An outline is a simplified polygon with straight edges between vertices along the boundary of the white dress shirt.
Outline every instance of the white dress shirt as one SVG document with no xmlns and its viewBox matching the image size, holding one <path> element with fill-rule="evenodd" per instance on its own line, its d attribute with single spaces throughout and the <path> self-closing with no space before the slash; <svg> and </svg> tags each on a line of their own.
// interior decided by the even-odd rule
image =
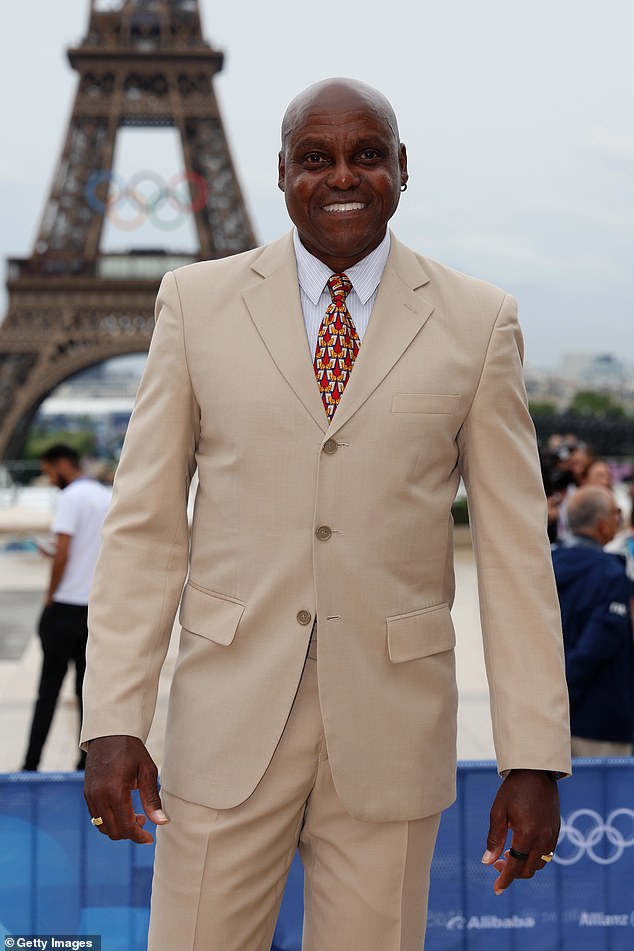
<svg viewBox="0 0 634 951">
<path fill-rule="evenodd" d="M 300 240 L 296 228 L 293 234 L 302 309 L 311 356 L 315 354 L 319 328 L 327 309 L 331 302 L 331 295 L 326 283 L 334 272 L 325 264 L 305 249 Z M 352 285 L 352 289 L 347 296 L 346 303 L 361 343 L 368 325 L 381 278 L 390 251 L 390 235 L 388 229 L 384 238 L 377 248 L 355 265 L 345 271 Z"/>
</svg>

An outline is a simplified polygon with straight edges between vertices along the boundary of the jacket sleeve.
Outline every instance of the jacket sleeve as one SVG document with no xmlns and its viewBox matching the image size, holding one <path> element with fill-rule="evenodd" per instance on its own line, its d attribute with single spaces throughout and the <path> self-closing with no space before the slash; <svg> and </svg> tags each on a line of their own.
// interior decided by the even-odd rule
<svg viewBox="0 0 634 951">
<path fill-rule="evenodd" d="M 477 574 L 485 660 L 489 686 L 493 731 L 499 772 L 515 768 L 533 768 L 570 772 L 570 741 L 567 687 L 565 680 L 561 623 L 546 528 L 547 515 L 534 430 L 528 411 L 522 372 L 523 342 L 517 321 L 515 300 L 507 295 L 503 300 L 491 334 L 476 393 L 458 437 L 459 464 L 467 492 Z"/>
<path fill-rule="evenodd" d="M 630 600 L 632 596 L 632 584 L 624 574 L 622 578 L 612 577 L 608 578 L 596 600 L 596 604 L 574 644 L 566 650 L 566 671 L 572 708 L 579 701 L 580 696 L 602 666 L 612 658 L 622 652 L 628 640 L 632 638 L 632 629 L 630 617 Z"/>
<path fill-rule="evenodd" d="M 188 565 L 189 537 L 187 516 L 188 490 L 195 467 L 195 451 L 199 429 L 199 413 L 190 382 L 186 356 L 182 313 L 175 276 L 169 272 L 162 281 L 156 304 L 156 322 L 146 366 L 129 425 L 113 489 L 113 500 L 104 524 L 101 549 L 89 602 L 89 634 L 84 692 L 84 716 L 82 742 L 98 736 L 120 734 L 135 735 L 145 741 L 153 718 L 159 679 Z"/>
</svg>

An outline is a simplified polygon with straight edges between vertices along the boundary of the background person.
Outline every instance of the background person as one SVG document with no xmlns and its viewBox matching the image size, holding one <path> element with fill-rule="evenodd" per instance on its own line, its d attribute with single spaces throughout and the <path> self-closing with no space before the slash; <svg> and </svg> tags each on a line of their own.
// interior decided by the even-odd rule
<svg viewBox="0 0 634 951">
<path fill-rule="evenodd" d="M 558 507 L 557 541 L 563 541 L 569 535 L 570 531 L 568 524 L 567 507 L 569 502 L 583 482 L 584 476 L 591 459 L 590 453 L 584 443 L 567 441 L 558 452 L 563 470 L 568 473 L 569 480 Z"/>
<path fill-rule="evenodd" d="M 570 485 L 574 482 L 573 474 L 566 468 L 566 461 L 570 453 L 569 447 L 564 444 L 551 446 L 549 440 L 549 445 L 540 455 L 540 460 L 544 490 L 547 502 L 547 529 L 550 542 L 554 544 L 559 540 L 560 520 L 560 508 Z"/>
<path fill-rule="evenodd" d="M 629 479 L 626 483 L 622 483 L 622 495 L 617 500 L 622 513 L 624 509 L 627 513 L 627 518 L 621 518 L 621 528 L 613 540 L 607 543 L 604 547 L 607 552 L 619 555 L 625 562 L 627 576 L 634 582 L 634 486 Z"/>
<path fill-rule="evenodd" d="M 27 771 L 37 770 L 53 718 L 62 684 L 70 662 L 75 666 L 75 689 L 81 713 L 87 630 L 87 609 L 89 592 L 99 549 L 102 524 L 110 499 L 110 491 L 94 479 L 87 477 L 81 470 L 78 452 L 65 444 L 56 444 L 48 449 L 40 458 L 42 470 L 52 484 L 62 489 L 56 499 L 54 519 L 51 527 L 55 540 L 49 584 L 38 630 L 42 648 L 42 663 L 38 692 L 23 769 Z M 86 754 L 80 751 L 77 769 L 83 769 Z"/>
<path fill-rule="evenodd" d="M 558 838 L 559 814 L 555 773 L 569 771 L 569 730 L 562 644 L 534 432 L 526 406 L 515 301 L 504 292 L 423 258 L 404 246 L 386 229 L 408 180 L 407 157 L 392 108 L 379 92 L 353 80 L 327 80 L 294 98 L 283 119 L 278 181 L 295 231 L 266 247 L 169 273 L 159 292 L 155 333 L 121 460 L 91 601 L 83 738 L 88 744 L 86 799 L 97 828 L 113 838 L 152 839 L 131 807 L 130 789 L 138 785 L 146 814 L 158 824 L 149 949 L 268 950 L 287 872 L 298 844 L 305 868 L 304 951 L 418 951 L 423 947 L 429 871 L 440 813 L 455 797 L 456 727 L 451 506 L 462 475 L 469 495 L 499 768 L 506 775 L 494 802 L 484 861 L 496 867 L 495 891 L 542 868 Z M 185 583 L 180 610 L 181 640 L 169 705 L 160 801 L 155 767 L 144 745 L 175 611 Z M 186 512 L 189 481 L 197 466 L 199 479 L 190 545 Z M 501 857 L 510 827 L 514 854 Z"/>
<path fill-rule="evenodd" d="M 602 486 L 610 490 L 614 490 L 614 485 L 611 471 L 608 463 L 598 457 L 590 460 L 584 471 L 581 484 L 584 485 L 595 485 Z"/>
<path fill-rule="evenodd" d="M 630 605 L 634 589 L 620 557 L 603 551 L 603 546 L 614 538 L 620 522 L 620 511 L 612 492 L 603 486 L 581 486 L 569 501 L 568 512 L 570 535 L 564 544 L 553 551 L 553 562 L 561 610 L 571 715 L 572 751 L 573 756 L 630 756 L 634 731 L 634 645 Z"/>
</svg>

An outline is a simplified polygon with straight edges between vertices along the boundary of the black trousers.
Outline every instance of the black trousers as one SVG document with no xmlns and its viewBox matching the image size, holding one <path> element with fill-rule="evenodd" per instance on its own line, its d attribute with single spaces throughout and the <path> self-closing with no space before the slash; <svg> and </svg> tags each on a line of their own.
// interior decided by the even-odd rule
<svg viewBox="0 0 634 951">
<path fill-rule="evenodd" d="M 44 608 L 39 623 L 38 631 L 43 653 L 41 673 L 37 699 L 34 711 L 28 747 L 23 768 L 30 771 L 37 770 L 44 745 L 50 729 L 62 684 L 70 661 L 75 665 L 75 689 L 79 703 L 80 717 L 83 711 L 82 702 L 82 688 L 86 662 L 87 620 L 87 606 L 53 602 Z M 76 768 L 83 769 L 85 755 L 82 751 Z"/>
</svg>

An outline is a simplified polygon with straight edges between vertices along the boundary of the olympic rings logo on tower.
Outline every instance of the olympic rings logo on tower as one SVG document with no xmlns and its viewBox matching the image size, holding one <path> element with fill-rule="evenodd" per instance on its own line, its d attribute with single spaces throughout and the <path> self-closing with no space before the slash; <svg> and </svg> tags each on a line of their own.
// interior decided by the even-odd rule
<svg viewBox="0 0 634 951">
<path fill-rule="evenodd" d="M 634 810 L 627 808 L 618 808 L 609 813 L 605 820 L 594 810 L 587 808 L 574 811 L 567 818 L 563 819 L 554 861 L 565 866 L 576 864 L 584 856 L 599 865 L 609 865 L 619 861 L 625 850 L 634 846 Z"/>
<path fill-rule="evenodd" d="M 84 190 L 87 203 L 93 211 L 103 215 L 117 227 L 123 230 L 134 230 L 149 221 L 161 230 L 174 230 L 180 227 L 189 215 L 200 211 L 207 205 L 208 187 L 204 177 L 195 171 L 178 172 L 167 181 L 157 172 L 145 170 L 133 174 L 126 183 L 121 177 L 109 171 L 97 171 L 90 176 Z"/>
</svg>

